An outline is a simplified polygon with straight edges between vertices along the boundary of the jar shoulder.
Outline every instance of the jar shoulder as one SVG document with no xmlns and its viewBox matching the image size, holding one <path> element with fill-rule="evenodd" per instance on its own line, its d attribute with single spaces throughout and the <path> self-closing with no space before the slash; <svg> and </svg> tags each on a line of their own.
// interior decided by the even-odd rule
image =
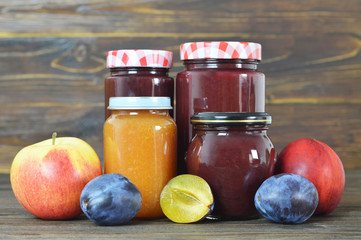
<svg viewBox="0 0 361 240">
<path fill-rule="evenodd" d="M 250 77 L 263 79 L 265 78 L 265 74 L 261 71 L 257 70 L 243 69 L 238 69 L 234 70 L 228 69 L 198 69 L 196 70 L 185 70 L 178 73 L 176 77 L 177 80 L 183 79 L 187 79 L 193 76 L 212 76 L 218 78 L 229 77 L 227 78 L 234 77 L 239 77 L 241 74 L 242 76 L 243 77 L 247 76 Z"/>
<path fill-rule="evenodd" d="M 155 114 L 143 115 L 133 115 L 117 114 L 113 114 L 105 121 L 104 125 L 120 125 L 124 124 L 137 126 L 136 125 L 171 125 L 177 126 L 176 125 L 175 120 L 169 115 L 159 115 Z"/>
<path fill-rule="evenodd" d="M 274 147 L 272 142 L 266 131 L 261 131 L 257 132 L 253 131 L 244 132 L 232 131 L 201 131 L 197 132 L 191 142 L 198 142 L 197 145 L 207 145 L 214 146 L 214 148 L 222 147 L 226 146 L 231 148 L 236 147 L 240 149 L 245 148 L 272 148 Z"/>
</svg>

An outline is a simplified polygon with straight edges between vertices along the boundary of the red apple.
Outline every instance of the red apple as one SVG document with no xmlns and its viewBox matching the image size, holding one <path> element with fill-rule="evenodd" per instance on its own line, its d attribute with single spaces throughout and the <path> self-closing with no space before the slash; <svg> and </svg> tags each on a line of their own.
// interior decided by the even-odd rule
<svg viewBox="0 0 361 240">
<path fill-rule="evenodd" d="M 96 153 L 90 145 L 80 139 L 71 137 L 55 138 L 57 134 L 53 134 L 53 139 L 49 139 L 23 148 L 15 157 L 11 166 L 10 175 L 11 185 L 16 198 L 24 208 L 32 214 L 43 219 L 70 219 L 76 217 L 82 212 L 80 206 L 80 195 L 85 185 L 94 178 L 102 174 L 102 168 L 101 163 Z"/>
<path fill-rule="evenodd" d="M 281 152 L 276 163 L 276 174 L 281 173 L 292 173 L 300 175 L 310 180 L 315 186 L 318 191 L 319 197 L 319 202 L 315 214 L 327 214 L 332 212 L 340 202 L 344 188 L 345 182 L 345 175 L 343 165 L 337 154 L 326 144 L 316 140 L 307 138 L 297 140 L 293 141 L 286 146 Z"/>
</svg>

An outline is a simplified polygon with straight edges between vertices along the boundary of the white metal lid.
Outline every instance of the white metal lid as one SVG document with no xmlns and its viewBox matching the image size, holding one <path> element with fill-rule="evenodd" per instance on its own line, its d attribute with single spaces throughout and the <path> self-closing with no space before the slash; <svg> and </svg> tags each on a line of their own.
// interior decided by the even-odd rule
<svg viewBox="0 0 361 240">
<path fill-rule="evenodd" d="M 120 110 L 125 109 L 123 110 L 140 109 L 172 109 L 171 102 L 169 97 L 111 97 L 109 100 L 109 104 L 108 109 L 111 110 Z"/>
</svg>

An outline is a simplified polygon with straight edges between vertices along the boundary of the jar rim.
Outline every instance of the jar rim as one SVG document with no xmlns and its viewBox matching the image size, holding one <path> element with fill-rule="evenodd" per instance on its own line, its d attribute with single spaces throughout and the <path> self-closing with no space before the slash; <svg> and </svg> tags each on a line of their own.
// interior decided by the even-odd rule
<svg viewBox="0 0 361 240">
<path fill-rule="evenodd" d="M 272 123 L 272 117 L 268 113 L 264 112 L 203 112 L 197 113 L 191 116 L 191 123 L 194 125 L 249 125 L 264 124 L 268 125 Z"/>
</svg>

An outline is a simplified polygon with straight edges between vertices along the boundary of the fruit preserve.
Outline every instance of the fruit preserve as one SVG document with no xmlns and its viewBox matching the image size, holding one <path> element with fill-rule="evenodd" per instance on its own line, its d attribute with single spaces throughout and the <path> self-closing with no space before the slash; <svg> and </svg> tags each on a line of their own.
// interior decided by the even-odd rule
<svg viewBox="0 0 361 240">
<path fill-rule="evenodd" d="M 180 55 L 185 67 L 184 71 L 178 73 L 176 81 L 176 120 L 178 128 L 178 152 L 179 168 L 181 173 L 184 166 L 184 160 L 185 154 L 192 136 L 190 118 L 193 113 L 200 112 L 265 112 L 265 77 L 263 73 L 257 70 L 257 65 L 261 59 L 261 45 L 256 43 L 238 42 L 192 42 L 182 44 L 180 48 Z"/>
<path fill-rule="evenodd" d="M 176 176 L 176 151 L 177 131 L 175 122 L 170 116 L 168 112 L 171 107 L 170 97 L 111 97 L 109 103 L 109 108 L 112 112 L 111 116 L 105 121 L 104 128 L 104 173 L 118 173 L 125 176 L 138 187 L 142 196 L 142 205 L 136 217 L 139 218 L 159 218 L 164 216 L 160 206 L 160 195 L 163 188 L 169 180 Z"/>
<path fill-rule="evenodd" d="M 174 86 L 174 79 L 168 76 L 169 68 L 171 68 L 173 63 L 173 56 L 172 52 L 161 50 L 115 50 L 107 52 L 107 66 L 110 70 L 110 75 L 105 80 L 105 118 L 109 117 L 111 113 L 107 108 L 109 104 L 109 98 L 117 96 L 166 96 L 171 98 L 172 106 L 173 104 Z"/>
<path fill-rule="evenodd" d="M 220 113 L 204 112 L 193 115 L 191 119 L 195 135 L 190 144 L 186 158 L 188 173 L 200 176 L 207 181 L 211 188 L 215 199 L 214 207 L 213 218 L 220 219 L 244 219 L 251 218 L 258 215 L 254 205 L 254 197 L 258 188 L 264 180 L 273 175 L 276 155 L 274 147 L 270 139 L 267 135 L 268 126 L 271 122 L 271 117 L 266 113 Z"/>
</svg>

